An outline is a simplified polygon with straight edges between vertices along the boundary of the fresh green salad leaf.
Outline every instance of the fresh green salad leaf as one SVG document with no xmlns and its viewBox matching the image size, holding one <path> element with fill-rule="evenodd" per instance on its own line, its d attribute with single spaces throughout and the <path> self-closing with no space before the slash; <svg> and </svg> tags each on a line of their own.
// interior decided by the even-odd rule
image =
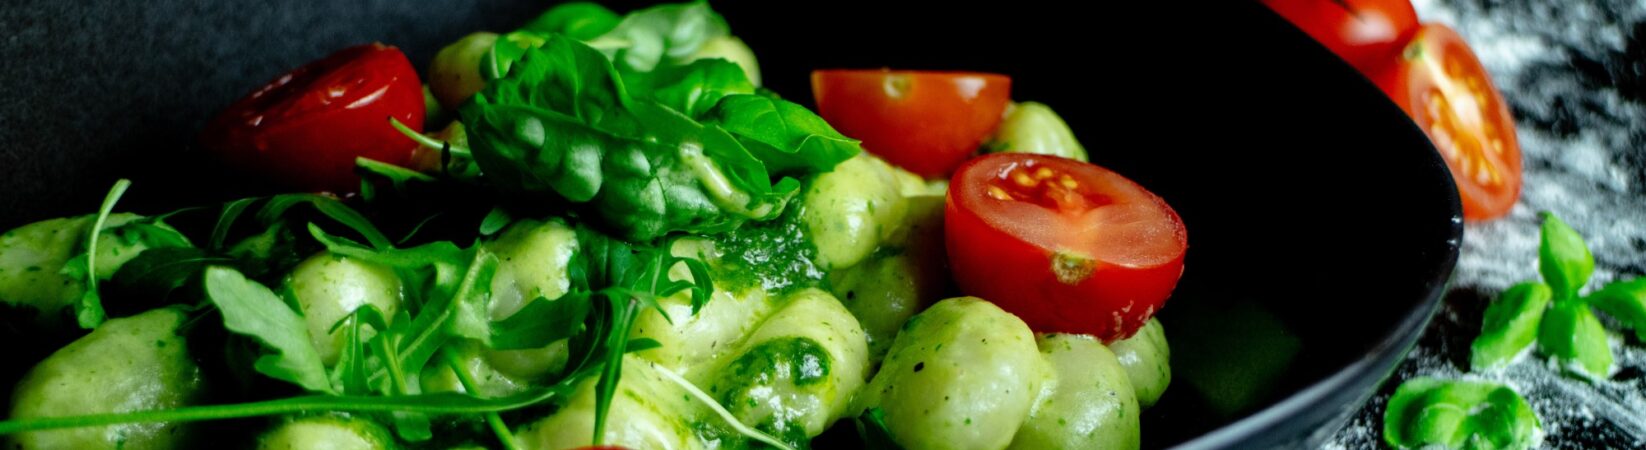
<svg viewBox="0 0 1646 450">
<path fill-rule="evenodd" d="M 1555 359 L 1566 370 L 1594 379 L 1604 379 L 1609 377 L 1614 359 L 1604 327 L 1586 304 L 1574 299 L 1556 301 L 1541 320 L 1538 342 L 1540 352 Z"/>
<path fill-rule="evenodd" d="M 557 341 L 569 338 L 584 330 L 584 324 L 590 312 L 589 292 L 571 292 L 558 299 L 537 298 L 531 301 L 519 311 L 505 319 L 494 323 L 491 330 L 491 348 L 503 350 L 514 350 L 540 348 Z"/>
<path fill-rule="evenodd" d="M 1541 283 L 1530 282 L 1517 285 L 1505 292 L 1487 308 L 1481 333 L 1472 343 L 1471 366 L 1474 370 L 1485 370 L 1500 367 L 1510 361 L 1531 345 L 1537 337 L 1541 321 L 1553 295 L 1549 287 Z"/>
<path fill-rule="evenodd" d="M 619 71 L 628 92 L 637 98 L 651 100 L 695 119 L 700 119 L 724 97 L 737 94 L 754 94 L 756 89 L 743 70 L 734 63 L 720 59 L 696 60 L 686 65 L 660 67 L 650 72 Z"/>
<path fill-rule="evenodd" d="M 1646 341 L 1646 278 L 1635 278 L 1627 280 L 1612 282 L 1589 296 L 1589 302 L 1596 308 L 1617 319 L 1635 331 L 1637 337 L 1642 341 Z"/>
<path fill-rule="evenodd" d="M 312 344 L 303 318 L 269 289 L 232 269 L 223 267 L 211 267 L 206 270 L 204 286 L 207 297 L 222 314 L 225 327 L 232 332 L 255 339 L 272 352 L 256 359 L 253 368 L 269 377 L 294 383 L 312 392 L 335 393 L 320 357 Z"/>
<path fill-rule="evenodd" d="M 473 153 L 487 182 L 504 190 L 529 193 L 552 193 L 564 201 L 590 209 L 621 237 L 644 242 L 676 231 L 712 233 L 733 229 L 745 220 L 764 220 L 775 216 L 798 190 L 798 182 L 785 178 L 774 185 L 768 163 L 795 175 L 826 171 L 858 151 L 857 142 L 841 137 L 815 115 L 793 103 L 745 93 L 749 82 L 724 62 L 701 63 L 637 77 L 634 94 L 608 60 L 595 49 L 569 38 L 552 36 L 539 48 L 529 49 L 505 78 L 491 82 L 460 111 Z M 675 107 L 707 111 L 710 122 L 701 123 Z"/>
<path fill-rule="evenodd" d="M 1557 299 L 1575 298 L 1582 287 L 1586 285 L 1594 269 L 1594 258 L 1579 234 L 1553 214 L 1546 212 L 1540 214 L 1544 221 L 1541 228 L 1542 236 L 1539 252 L 1539 267 L 1545 281 L 1553 290 Z"/>
<path fill-rule="evenodd" d="M 621 16 L 598 4 L 586 2 L 571 2 L 560 4 L 550 9 L 522 27 L 523 30 L 544 35 L 559 33 L 580 40 L 593 39 L 612 30 L 623 20 Z"/>
<path fill-rule="evenodd" d="M 1384 440 L 1394 448 L 1497 449 L 1527 449 L 1537 445 L 1541 423 L 1525 400 L 1509 386 L 1481 381 L 1458 381 L 1429 378 L 1416 378 L 1404 382 L 1390 399 L 1384 418 Z"/>
<path fill-rule="evenodd" d="M 85 243 L 85 252 L 67 262 L 63 268 L 63 273 L 73 279 L 83 280 L 85 289 L 80 298 L 72 305 L 79 324 L 82 328 L 93 329 L 102 323 L 106 315 L 101 303 L 97 272 L 98 242 L 113 208 L 131 184 L 130 180 L 120 179 L 109 191 L 97 214 Z"/>
<path fill-rule="evenodd" d="M 659 5 L 629 13 L 610 31 L 590 40 L 591 44 L 607 53 L 613 61 L 630 70 L 648 72 L 662 65 L 679 65 L 691 60 L 694 54 L 711 40 L 730 35 L 729 28 L 723 18 L 711 9 L 705 0 L 687 3 Z"/>
</svg>

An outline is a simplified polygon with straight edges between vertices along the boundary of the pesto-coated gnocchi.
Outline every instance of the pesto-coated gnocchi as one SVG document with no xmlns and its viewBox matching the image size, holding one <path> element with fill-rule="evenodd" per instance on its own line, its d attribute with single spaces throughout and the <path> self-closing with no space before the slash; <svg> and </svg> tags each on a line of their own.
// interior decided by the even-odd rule
<svg viewBox="0 0 1646 450">
<path fill-rule="evenodd" d="M 26 307 L 42 313 L 38 318 L 43 321 L 55 323 L 63 309 L 84 292 L 85 287 L 81 281 L 64 274 L 64 266 L 79 253 L 84 253 L 84 247 L 95 219 L 92 215 L 47 220 L 24 225 L 0 235 L 0 301 L 8 305 Z M 126 230 L 121 227 L 142 218 L 138 215 L 121 213 L 108 216 L 98 240 L 98 255 L 94 272 L 99 279 L 108 280 L 123 265 L 151 246 L 151 240 L 135 235 L 139 233 L 177 233 L 169 227 L 157 223 L 151 228 Z"/>
<path fill-rule="evenodd" d="M 178 309 L 162 308 L 129 317 L 109 320 L 88 334 L 60 349 L 31 369 L 17 385 L 13 393 L 9 418 L 18 419 L 55 417 L 154 410 L 194 404 L 203 388 L 201 371 L 189 354 L 185 338 L 176 333 L 187 316 Z M 175 448 L 183 444 L 187 436 L 181 423 L 136 423 L 28 432 L 7 436 L 6 449 L 121 449 L 134 450 Z"/>
<path fill-rule="evenodd" d="M 1054 377 L 1051 365 L 1039 353 L 1034 335 L 1020 319 L 983 300 L 965 297 L 943 300 L 911 319 L 893 344 L 879 371 L 855 401 L 856 410 L 878 407 L 884 412 L 886 426 L 896 441 L 908 449 L 1005 449 L 1026 420 L 1044 385 Z"/>
<path fill-rule="evenodd" d="M 324 364 L 329 366 L 335 364 L 346 335 L 342 327 L 333 327 L 340 322 L 353 319 L 349 317 L 355 310 L 365 305 L 370 305 L 378 309 L 386 317 L 391 317 L 399 310 L 402 299 L 402 288 L 399 278 L 388 268 L 375 264 L 328 253 L 322 253 L 311 257 L 296 266 L 286 279 L 287 289 L 295 299 L 305 319 L 309 335 Z"/>
<path fill-rule="evenodd" d="M 1147 408 L 1155 404 L 1171 382 L 1170 351 L 1164 330 L 1158 319 L 1151 319 L 1131 337 L 1111 343 L 1109 346 L 1128 375 L 1135 392 L 1138 402 L 1142 407 Z"/>
<path fill-rule="evenodd" d="M 1045 385 L 1028 419 L 1014 437 L 1010 449 L 1135 449 L 1139 447 L 1139 407 L 1126 374 L 1112 352 L 1092 336 L 1062 334 L 1040 335 L 1038 339 L 1041 353 L 1051 364 L 1055 377 Z"/>
<path fill-rule="evenodd" d="M 257 448 L 261 450 L 390 450 L 396 448 L 393 438 L 389 431 L 380 424 L 365 418 L 334 415 L 323 415 L 287 419 L 260 437 Z"/>
<path fill-rule="evenodd" d="M 702 421 L 706 413 L 682 388 L 666 379 L 646 360 L 628 356 L 623 363 L 622 384 L 612 402 L 603 443 L 637 449 L 677 450 L 708 448 L 698 437 L 694 425 Z M 562 450 L 588 446 L 593 436 L 596 380 L 590 379 L 581 384 L 567 405 L 553 414 L 519 428 L 514 436 L 520 447 L 529 450 Z"/>
<path fill-rule="evenodd" d="M 486 82 L 481 73 L 481 64 L 484 57 L 489 53 L 499 37 L 496 33 L 484 32 L 475 32 L 464 37 L 440 50 L 435 56 L 428 70 L 429 89 L 442 106 L 447 109 L 455 110 L 484 86 Z"/>
<path fill-rule="evenodd" d="M 808 289 L 789 295 L 784 306 L 754 330 L 739 352 L 718 369 L 708 391 L 741 421 L 769 432 L 795 445 L 803 445 L 845 414 L 851 398 L 866 382 L 869 360 L 864 331 L 853 316 L 832 296 L 820 290 Z"/>
<path fill-rule="evenodd" d="M 906 209 L 899 182 L 884 162 L 867 154 L 863 154 L 839 164 L 833 171 L 818 176 L 805 194 L 802 207 L 802 220 L 817 244 L 817 257 L 819 266 L 830 269 L 838 269 L 853 266 L 870 255 L 900 224 Z"/>
<path fill-rule="evenodd" d="M 986 147 L 999 151 L 1053 155 L 1080 161 L 1088 161 L 1087 151 L 1075 138 L 1071 129 L 1052 109 L 1042 103 L 1032 102 L 1024 102 L 1013 105 Z"/>
</svg>

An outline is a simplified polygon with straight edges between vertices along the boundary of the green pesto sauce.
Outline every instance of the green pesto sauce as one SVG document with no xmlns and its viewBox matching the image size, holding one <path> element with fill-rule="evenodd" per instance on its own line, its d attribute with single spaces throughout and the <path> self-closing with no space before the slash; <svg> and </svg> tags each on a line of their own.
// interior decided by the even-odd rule
<svg viewBox="0 0 1646 450">
<path fill-rule="evenodd" d="M 725 269 L 715 281 L 733 288 L 761 287 L 774 295 L 809 287 L 822 287 L 826 273 L 814 263 L 817 253 L 817 248 L 805 226 L 800 221 L 799 201 L 794 201 L 789 208 L 774 220 L 747 223 L 738 229 L 715 237 L 717 250 L 721 253 L 720 263 Z"/>
<path fill-rule="evenodd" d="M 782 392 L 793 392 L 799 389 L 825 382 L 829 377 L 831 366 L 829 355 L 821 345 L 812 339 L 803 337 L 790 337 L 764 342 L 754 347 L 727 366 L 720 374 L 720 382 L 714 384 L 711 390 L 718 390 L 718 401 L 736 416 L 745 420 L 756 419 L 749 424 L 799 448 L 805 448 L 809 440 L 803 424 L 792 420 L 796 415 L 784 410 L 793 406 L 781 405 Z"/>
</svg>

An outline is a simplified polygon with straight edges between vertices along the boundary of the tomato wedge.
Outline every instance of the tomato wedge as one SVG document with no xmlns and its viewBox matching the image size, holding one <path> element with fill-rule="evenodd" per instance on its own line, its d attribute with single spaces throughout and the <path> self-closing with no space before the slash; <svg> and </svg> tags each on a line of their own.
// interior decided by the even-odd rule
<svg viewBox="0 0 1646 450">
<path fill-rule="evenodd" d="M 1522 182 L 1522 160 L 1513 119 L 1505 101 L 1476 56 L 1457 33 L 1444 25 L 1426 23 L 1402 53 L 1398 61 L 1373 74 L 1372 78 L 1428 135 L 1447 163 L 1457 184 L 1466 218 L 1472 220 L 1492 219 L 1507 214 L 1518 199 Z"/>
<path fill-rule="evenodd" d="M 962 165 L 951 180 L 945 214 L 947 251 L 954 277 L 965 293 L 984 298 L 1019 316 L 1036 331 L 1088 334 L 1110 341 L 1130 336 L 1162 306 L 1182 274 L 1187 244 L 1186 231 L 1177 213 L 1161 199 L 1123 176 L 1097 166 L 1054 156 L 1000 152 L 975 158 Z"/>
<path fill-rule="evenodd" d="M 226 108 L 209 122 L 200 137 L 201 144 L 232 166 L 256 173 L 288 186 L 311 191 L 354 192 L 360 184 L 354 170 L 357 156 L 403 166 L 408 165 L 417 144 L 391 127 L 387 121 L 391 116 L 415 130 L 422 130 L 426 110 L 418 75 L 403 53 L 395 47 L 374 43 L 345 49 L 296 69 L 273 80 Z"/>
<path fill-rule="evenodd" d="M 813 90 L 820 115 L 844 135 L 862 140 L 865 149 L 900 167 L 928 178 L 942 178 L 967 159 L 1000 123 L 1010 96 L 1010 77 L 996 74 L 960 72 L 875 70 L 819 70 L 812 73 Z"/>
<path fill-rule="evenodd" d="M 1415 10 L 1409 0 L 1263 0 L 1264 4 L 1353 66 L 1363 71 L 1380 66 L 1395 56 L 1418 30 L 1419 24 Z"/>
</svg>

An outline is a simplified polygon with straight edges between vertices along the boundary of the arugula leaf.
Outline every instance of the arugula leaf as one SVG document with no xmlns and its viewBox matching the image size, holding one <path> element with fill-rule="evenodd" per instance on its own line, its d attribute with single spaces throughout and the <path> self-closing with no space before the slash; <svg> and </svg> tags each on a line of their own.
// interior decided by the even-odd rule
<svg viewBox="0 0 1646 450">
<path fill-rule="evenodd" d="M 69 278 L 83 280 L 85 289 L 80 298 L 72 306 L 79 325 L 85 329 L 93 329 L 102 323 L 106 315 L 101 303 L 101 298 L 98 286 L 97 266 L 98 242 L 110 215 L 115 205 L 132 183 L 128 180 L 122 179 L 116 182 L 106 196 L 90 229 L 89 235 L 85 243 L 86 252 L 67 262 L 62 270 Z"/>
<path fill-rule="evenodd" d="M 223 250 L 228 235 L 233 225 L 248 208 L 259 199 L 254 197 L 235 200 L 224 205 L 210 236 L 208 248 L 214 251 Z"/>
<path fill-rule="evenodd" d="M 585 330 L 584 323 L 591 310 L 590 293 L 581 291 L 568 293 L 557 299 L 536 298 L 514 314 L 503 320 L 493 323 L 491 329 L 491 348 L 501 350 L 515 350 L 539 348 L 560 340 L 569 338 Z"/>
<path fill-rule="evenodd" d="M 318 212 L 357 233 L 375 248 L 386 248 L 392 246 L 392 242 L 367 219 L 363 215 L 334 198 L 315 194 L 284 194 L 270 197 L 256 215 L 259 221 L 265 224 L 275 224 L 295 206 L 307 204 L 311 206 Z"/>
<path fill-rule="evenodd" d="M 1575 298 L 1582 287 L 1587 284 L 1594 267 L 1594 258 L 1579 234 L 1553 214 L 1548 212 L 1544 212 L 1539 215 L 1544 219 L 1541 229 L 1541 241 L 1539 251 L 1539 269 L 1546 283 L 1552 288 L 1557 299 Z"/>
<path fill-rule="evenodd" d="M 267 287 L 246 278 L 236 270 L 215 265 L 205 270 L 204 286 L 207 297 L 222 314 L 225 328 L 238 334 L 252 338 L 273 352 L 259 357 L 253 365 L 257 371 L 273 378 L 294 383 L 312 392 L 335 393 L 318 353 L 312 345 L 303 319 Z"/>
<path fill-rule="evenodd" d="M 1635 278 L 1611 283 L 1590 295 L 1588 300 L 1590 304 L 1622 322 L 1627 326 L 1635 331 L 1637 338 L 1646 341 L 1646 278 Z"/>
<path fill-rule="evenodd" d="M 603 50 L 614 61 L 630 70 L 644 72 L 653 70 L 661 65 L 679 65 L 688 61 L 706 44 L 714 39 L 731 35 L 726 22 L 703 1 L 687 3 L 659 5 L 629 13 L 610 31 L 590 40 L 590 44 Z"/>
<path fill-rule="evenodd" d="M 1470 448 L 1525 449 L 1535 446 L 1541 425 L 1531 406 L 1509 386 L 1483 381 L 1458 381 L 1429 378 L 1415 378 L 1402 383 L 1390 399 L 1384 418 L 1384 441 L 1394 448 L 1419 448 L 1438 447 L 1454 449 Z"/>
<path fill-rule="evenodd" d="M 1500 367 L 1514 358 L 1533 343 L 1537 336 L 1541 321 L 1553 295 L 1551 289 L 1542 283 L 1528 282 L 1511 287 L 1486 309 L 1481 334 L 1473 341 L 1471 355 L 1471 368 L 1478 371 Z"/>
<path fill-rule="evenodd" d="M 775 174 L 811 173 L 820 168 L 831 168 L 861 152 L 860 142 L 841 135 L 820 117 L 803 107 L 788 101 L 761 95 L 727 95 L 710 113 L 709 123 L 722 127 L 734 135 Z"/>
<path fill-rule="evenodd" d="M 1539 352 L 1555 359 L 1565 370 L 1593 379 L 1609 378 L 1614 359 L 1605 329 L 1587 305 L 1577 299 L 1557 300 L 1541 320 L 1538 339 Z"/>
<path fill-rule="evenodd" d="M 231 257 L 208 254 L 204 250 L 192 247 L 163 247 L 148 249 L 122 266 L 110 280 L 110 286 L 132 298 L 145 298 L 151 300 L 164 300 L 180 287 L 199 276 L 209 265 L 231 265 L 237 262 Z"/>
<path fill-rule="evenodd" d="M 859 436 L 865 449 L 870 450 L 902 450 L 901 446 L 896 443 L 889 429 L 885 423 L 884 412 L 880 407 L 874 407 L 866 410 L 854 420 Z"/>
<path fill-rule="evenodd" d="M 500 207 L 494 207 L 483 219 L 480 225 L 479 232 L 481 236 L 490 236 L 495 234 L 509 225 L 514 219 L 507 209 Z"/>
</svg>

